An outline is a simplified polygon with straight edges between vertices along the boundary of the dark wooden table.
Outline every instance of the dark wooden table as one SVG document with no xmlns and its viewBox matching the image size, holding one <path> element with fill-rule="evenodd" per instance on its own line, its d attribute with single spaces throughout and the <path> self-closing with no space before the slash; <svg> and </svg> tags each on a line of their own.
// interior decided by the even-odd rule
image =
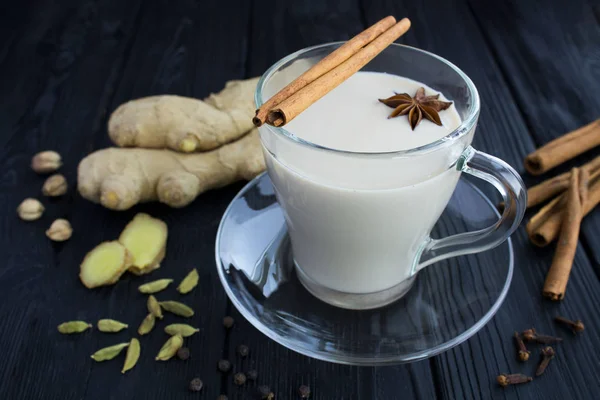
<svg viewBox="0 0 600 400">
<path fill-rule="evenodd" d="M 377 0 L 317 2 L 253 1 L 140 1 L 67 0 L 63 1 L 14 1 L 0 7 L 0 147 L 2 168 L 0 172 L 0 398 L 5 399 L 214 399 L 223 392 L 231 399 L 255 398 L 253 384 L 241 389 L 215 371 L 218 358 L 231 358 L 236 369 L 258 368 L 260 383 L 270 385 L 279 399 L 295 399 L 301 383 L 312 387 L 312 399 L 600 399 L 600 211 L 596 210 L 585 219 L 566 299 L 558 305 L 541 299 L 541 286 L 553 252 L 552 248 L 537 249 L 528 242 L 523 226 L 513 236 L 516 253 L 516 270 L 508 298 L 491 322 L 467 342 L 427 361 L 393 367 L 372 368 L 335 365 L 301 356 L 267 339 L 240 316 L 228 300 L 218 280 L 213 254 L 216 229 L 224 210 L 242 184 L 207 193 L 185 209 L 175 210 L 159 205 L 145 205 L 119 214 L 85 201 L 75 192 L 77 162 L 89 152 L 109 145 L 106 129 L 107 116 L 122 102 L 141 96 L 169 93 L 203 98 L 230 79 L 257 76 L 281 57 L 306 46 L 346 39 L 387 14 L 411 17 L 414 27 L 399 41 L 431 51 L 453 61 L 471 77 L 479 89 L 483 103 L 475 147 L 504 159 L 524 174 L 522 159 L 534 148 L 600 116 L 600 3 L 596 0 L 474 1 Z M 164 219 L 170 227 L 169 250 L 160 275 L 180 279 L 192 267 L 200 268 L 200 285 L 187 300 L 198 310 L 193 322 L 203 330 L 189 341 L 193 356 L 186 362 L 157 363 L 151 360 L 165 337 L 153 334 L 142 339 L 143 353 L 139 365 L 125 376 L 120 373 L 121 361 L 97 364 L 88 357 L 98 348 L 130 338 L 126 332 L 113 336 L 91 332 L 71 338 L 57 334 L 56 325 L 64 320 L 111 317 L 137 326 L 145 314 L 144 298 L 135 290 L 139 283 L 152 278 L 123 278 L 116 286 L 89 291 L 78 280 L 78 267 L 85 253 L 101 241 L 115 239 L 127 221 L 140 210 Z M 562 332 L 551 321 L 557 313 L 584 319 L 587 331 L 575 338 L 564 332 L 566 339 L 544 377 L 525 386 L 502 389 L 494 383 L 499 371 L 533 371 L 537 358 L 524 366 L 515 361 L 511 332 L 535 326 L 541 331 Z M 46 148 L 59 151 L 65 159 L 63 171 L 71 184 L 68 196 L 57 201 L 43 200 L 48 210 L 39 222 L 26 223 L 18 219 L 15 209 L 24 197 L 39 196 L 43 179 L 29 170 L 31 155 Z M 52 244 L 43 233 L 52 220 L 61 216 L 71 220 L 75 234 L 66 244 Z M 187 392 L 188 381 L 199 375 L 206 385 L 200 395 Z M 239 343 L 250 345 L 252 355 L 242 363 L 233 354 Z M 226 335 L 220 320 L 229 313 L 236 318 L 236 327 Z M 559 172 L 593 158 L 593 151 L 554 171 Z M 523 174 L 527 184 L 540 181 Z"/>
</svg>

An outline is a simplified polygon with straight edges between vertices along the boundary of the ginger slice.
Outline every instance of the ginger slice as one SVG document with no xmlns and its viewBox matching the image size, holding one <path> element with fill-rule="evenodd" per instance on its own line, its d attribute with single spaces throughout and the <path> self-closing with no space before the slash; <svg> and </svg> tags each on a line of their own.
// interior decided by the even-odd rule
<svg viewBox="0 0 600 400">
<path fill-rule="evenodd" d="M 131 253 L 133 260 L 130 270 L 139 275 L 148 273 L 159 267 L 160 263 L 164 257 L 166 252 L 166 244 L 168 232 L 167 225 L 162 221 L 144 213 L 139 213 L 134 218 L 124 229 L 119 238 L 119 242 Z"/>
<path fill-rule="evenodd" d="M 102 242 L 88 253 L 85 257 L 80 267 L 80 278 L 83 284 L 89 289 L 105 285 L 110 285 L 116 283 L 121 276 L 131 264 L 132 260 L 130 253 L 119 241 Z"/>
<path fill-rule="evenodd" d="M 142 276 L 143 275 L 148 274 L 160 268 L 161 264 L 159 262 L 158 264 L 141 269 L 135 266 L 131 266 L 128 270 L 130 272 L 138 276 Z M 159 257 L 164 258 L 164 254 L 163 254 Z"/>
</svg>

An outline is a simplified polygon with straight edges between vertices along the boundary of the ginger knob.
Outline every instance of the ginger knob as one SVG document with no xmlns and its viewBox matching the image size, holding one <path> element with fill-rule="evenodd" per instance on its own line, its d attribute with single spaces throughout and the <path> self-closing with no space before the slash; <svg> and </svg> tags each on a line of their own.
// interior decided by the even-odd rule
<svg viewBox="0 0 600 400">
<path fill-rule="evenodd" d="M 45 196 L 54 197 L 64 195 L 67 191 L 68 185 L 65 177 L 61 174 L 55 174 L 47 178 L 42 188 L 42 191 Z"/>
<path fill-rule="evenodd" d="M 46 232 L 46 236 L 53 241 L 60 242 L 68 240 L 71 236 L 73 231 L 71 226 L 68 220 L 64 219 L 58 219 L 54 221 Z"/>
<path fill-rule="evenodd" d="M 43 205 L 36 199 L 31 198 L 27 198 L 17 207 L 17 212 L 20 218 L 27 221 L 31 221 L 39 219 L 42 215 L 45 209 Z"/>
<path fill-rule="evenodd" d="M 31 166 L 34 171 L 39 174 L 44 174 L 56 171 L 62 164 L 61 155 L 54 151 L 44 151 L 36 154 L 32 159 Z"/>
</svg>

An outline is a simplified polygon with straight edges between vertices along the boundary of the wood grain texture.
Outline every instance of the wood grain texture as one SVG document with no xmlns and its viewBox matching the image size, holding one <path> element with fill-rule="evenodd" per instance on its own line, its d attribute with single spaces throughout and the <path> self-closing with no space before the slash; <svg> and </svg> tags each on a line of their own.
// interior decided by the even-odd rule
<svg viewBox="0 0 600 400">
<path fill-rule="evenodd" d="M 245 34 L 249 18 L 243 2 L 235 5 L 233 12 L 193 2 L 180 3 L 175 9 L 167 2 L 149 4 L 142 9 L 139 2 L 104 2 L 99 4 L 88 2 L 56 15 L 64 17 L 65 25 L 56 45 L 60 50 L 43 59 L 49 69 L 34 69 L 16 85 L 29 85 L 28 80 L 42 80 L 37 98 L 22 103 L 22 125 L 6 116 L 6 126 L 15 125 L 15 135 L 2 134 L 2 139 L 10 138 L 4 149 L 4 203 L 11 211 L 1 216 L 5 221 L 3 256 L 8 262 L 3 265 L 2 280 L 8 300 L 0 309 L 6 324 L 16 330 L 13 334 L 2 335 L 2 345 L 11 350 L 6 358 L 9 368 L 0 369 L 3 380 L 0 391 L 9 398 L 70 399 L 91 398 L 180 398 L 188 393 L 187 386 L 192 377 L 201 376 L 205 383 L 204 395 L 214 399 L 222 390 L 215 367 L 224 343 L 221 322 L 227 301 L 217 279 L 214 264 L 214 235 L 221 215 L 240 185 L 207 194 L 185 211 L 150 205 L 125 213 L 114 213 L 85 201 L 75 194 L 76 166 L 84 154 L 109 144 L 105 128 L 108 114 L 122 102 L 135 97 L 159 93 L 173 93 L 202 97 L 222 87 L 225 81 L 243 77 L 246 48 L 237 38 Z M 158 323 L 152 335 L 141 338 L 142 355 L 138 366 L 123 377 L 120 372 L 123 359 L 97 364 L 88 357 L 97 349 L 130 338 L 145 315 L 145 297 L 136 292 L 137 285 L 159 277 L 170 277 L 180 281 L 193 266 L 200 270 L 200 284 L 192 293 L 181 297 L 173 288 L 159 295 L 159 299 L 177 299 L 192 305 L 198 314 L 190 322 L 202 329 L 202 333 L 185 340 L 194 353 L 188 362 L 155 363 L 154 357 L 167 337 L 162 330 L 166 324 L 182 320 L 171 315 Z M 148 277 L 126 276 L 114 287 L 89 291 L 82 287 L 77 276 L 79 263 L 86 252 L 101 241 L 115 239 L 136 211 L 144 211 L 165 220 L 171 229 L 167 255 L 160 270 Z M 27 225 L 18 220 L 13 210 L 26 195 L 36 195 L 44 179 L 35 176 L 28 166 L 31 155 L 42 148 L 51 148 L 60 152 L 65 160 L 63 170 L 72 186 L 69 197 L 51 202 L 43 220 Z M 56 332 L 57 323 L 76 318 L 94 321 L 105 316 L 130 323 L 128 330 L 112 335 L 90 332 L 78 337 L 63 337 Z M 42 233 L 55 216 L 65 217 L 73 223 L 74 235 L 69 242 L 54 247 Z M 29 50 L 25 44 L 18 47 L 17 61 Z M 20 377 L 28 377 L 35 385 L 15 384 Z M 198 38 L 202 38 L 210 57 L 200 52 Z M 46 22 L 51 26 L 62 21 L 58 20 Z"/>
<path fill-rule="evenodd" d="M 597 119 L 600 115 L 600 99 L 592 88 L 597 87 L 600 80 L 600 28 L 592 4 L 598 11 L 597 3 L 580 0 L 572 1 L 562 0 L 554 2 L 552 7 L 539 0 L 525 2 L 513 1 L 503 2 L 492 10 L 482 2 L 474 0 L 469 2 L 483 35 L 495 54 L 500 68 L 521 110 L 529 131 L 538 147 L 562 135 Z M 582 224 L 581 240 L 597 271 L 600 275 L 600 211 L 596 210 L 587 216 Z M 567 171 L 574 166 L 580 165 L 600 154 L 600 148 L 595 148 L 536 179 L 530 181 L 537 183 L 544 179 Z M 514 28 L 506 29 L 510 24 Z"/>
<path fill-rule="evenodd" d="M 89 1 L 65 4 L 63 8 L 40 5 L 39 11 L 34 7 L 30 26 L 25 28 L 2 67 L 4 76 L 12 76 L 12 108 L 3 109 L 1 126 L 9 128 L 2 133 L 2 204 L 5 211 L 2 215 L 2 280 L 3 304 L 0 312 L 3 316 L 1 344 L 9 361 L 1 371 L 0 391 L 4 398 L 67 399 L 84 397 L 92 366 L 89 356 L 97 344 L 90 332 L 80 337 L 64 337 L 57 334 L 56 324 L 74 318 L 92 320 L 99 317 L 85 307 L 83 288 L 76 280 L 80 255 L 61 261 L 62 255 L 72 253 L 69 243 L 53 245 L 43 234 L 54 218 L 65 217 L 73 222 L 75 243 L 86 230 L 86 218 L 72 220 L 72 206 L 77 202 L 73 187 L 78 158 L 89 150 L 90 136 L 77 134 L 88 129 L 106 93 L 104 82 L 109 78 L 115 59 L 125 50 L 128 36 L 117 34 L 110 23 L 119 25 L 126 31 L 134 25 L 139 3 L 133 2 L 120 5 L 98 4 Z M 42 149 L 58 149 L 64 156 L 63 172 L 71 185 L 69 193 L 62 199 L 44 200 L 47 210 L 42 219 L 29 224 L 21 224 L 14 212 L 14 207 L 26 196 L 39 196 L 43 178 L 36 175 L 29 167 L 31 156 Z M 103 235 L 101 221 L 88 234 L 92 240 Z M 66 373 L 73 384 L 64 386 Z"/>
<path fill-rule="evenodd" d="M 313 399 L 464 399 L 479 398 L 594 399 L 600 387 L 595 375 L 600 358 L 592 349 L 600 341 L 598 212 L 586 218 L 566 299 L 558 305 L 541 299 L 541 288 L 553 251 L 531 247 L 522 228 L 513 237 L 517 261 L 510 295 L 492 322 L 467 342 L 431 360 L 394 367 L 370 368 L 335 365 L 301 356 L 266 338 L 233 309 L 220 285 L 214 265 L 214 239 L 221 215 L 242 184 L 204 194 L 186 209 L 174 210 L 158 205 L 147 205 L 119 214 L 82 200 L 75 191 L 76 166 L 83 156 L 110 143 L 105 129 L 108 116 L 120 103 L 137 97 L 166 93 L 202 97 L 221 88 L 226 80 L 259 75 L 281 57 L 307 46 L 346 39 L 387 14 L 411 17 L 414 27 L 399 41 L 435 52 L 457 64 L 474 80 L 484 103 L 474 146 L 502 158 L 523 173 L 522 158 L 538 145 L 598 117 L 600 101 L 588 90 L 599 82 L 600 6 L 585 0 L 486 2 L 463 0 L 436 3 L 400 0 L 317 2 L 235 1 L 195 2 L 87 0 L 59 2 L 32 0 L 2 5 L 0 29 L 0 137 L 0 205 L 4 211 L 0 216 L 0 348 L 4 349 L 0 370 L 0 395 L 7 399 L 176 399 L 191 397 L 213 399 L 223 392 L 231 399 L 254 399 L 257 384 L 234 387 L 231 374 L 224 377 L 215 370 L 219 358 L 230 358 L 236 371 L 258 370 L 258 384 L 269 384 L 279 399 L 296 399 L 299 385 L 310 385 Z M 156 296 L 161 300 L 175 299 L 190 304 L 197 312 L 189 322 L 202 330 L 185 341 L 193 353 L 188 361 L 154 362 L 154 356 L 165 340 L 164 325 L 183 320 L 168 314 L 152 334 L 141 338 L 141 357 L 138 365 L 124 376 L 120 373 L 123 358 L 98 364 L 88 357 L 99 348 L 130 339 L 145 315 L 145 297 L 136 291 L 138 285 L 161 277 L 179 280 L 194 266 L 200 271 L 200 284 L 191 294 L 180 296 L 174 286 Z M 138 210 L 164 219 L 170 227 L 168 252 L 161 270 L 142 278 L 126 275 L 116 286 L 89 291 L 81 285 L 76 274 L 84 254 L 101 241 L 114 239 Z M 566 337 L 544 377 L 526 386 L 502 390 L 493 381 L 498 372 L 534 372 L 538 348 L 527 365 L 517 362 L 511 334 L 530 327 Z M 55 149 L 65 157 L 63 171 L 71 185 L 67 197 L 43 201 L 48 211 L 41 220 L 30 223 L 19 221 L 14 210 L 25 196 L 39 196 L 43 179 L 28 169 L 31 155 L 45 149 Z M 59 336 L 55 327 L 65 320 L 82 319 L 95 323 L 99 318 L 114 318 L 130 324 L 130 329 L 111 335 L 94 331 L 75 336 Z M 68 218 L 74 227 L 74 236 L 64 244 L 52 244 L 43 234 L 54 218 Z M 584 319 L 587 331 L 576 337 L 551 322 L 555 314 Z M 206 384 L 202 394 L 193 397 L 186 389 L 190 380 L 198 375 Z M 220 319 L 230 313 L 237 319 L 233 330 L 225 333 Z M 243 342 L 252 349 L 249 358 L 241 360 L 234 349 Z M 465 227 L 449 225 L 439 227 L 441 232 Z M 577 164 L 594 156 L 588 153 L 572 163 Z M 450 282 L 453 291 L 465 282 Z M 469 264 L 469 257 L 453 261 Z M 495 268 L 493 259 L 484 267 Z"/>
<path fill-rule="evenodd" d="M 513 236 L 516 266 L 511 290 L 503 306 L 493 320 L 478 334 L 464 344 L 435 358 L 433 362 L 435 378 L 440 385 L 438 392 L 441 398 L 532 398 L 548 396 L 559 398 L 587 398 L 585 381 L 591 378 L 590 373 L 575 374 L 569 369 L 594 370 L 594 356 L 584 357 L 577 366 L 570 356 L 573 365 L 567 363 L 564 357 L 576 346 L 586 347 L 587 343 L 570 340 L 563 349 L 558 348 L 561 366 L 547 370 L 542 383 L 537 381 L 519 388 L 502 389 L 495 384 L 495 376 L 501 372 L 524 372 L 532 374 L 539 357 L 537 353 L 532 353 L 532 361 L 524 366 L 516 360 L 511 334 L 515 330 L 522 330 L 533 325 L 541 331 L 558 332 L 551 318 L 557 313 L 582 318 L 597 326 L 600 314 L 593 306 L 600 286 L 589 260 L 581 247 L 578 252 L 566 299 L 561 305 L 555 305 L 543 300 L 541 294 L 545 274 L 551 262 L 552 248 L 537 249 L 530 244 L 522 227 Z M 506 81 L 498 61 L 489 49 L 467 4 L 460 1 L 441 3 L 434 7 L 426 7 L 422 1 L 376 1 L 363 3 L 369 23 L 384 15 L 392 13 L 398 16 L 409 15 L 414 25 L 405 37 L 407 43 L 436 53 L 455 63 L 469 75 L 479 90 L 482 103 L 482 109 L 474 144 L 476 148 L 502 158 L 523 174 L 522 160 L 535 146 L 535 140 L 529 135 L 527 123 L 512 95 L 510 83 Z M 447 35 L 431 34 L 432 26 L 438 32 L 452 32 Z M 577 394 L 569 395 L 568 391 L 572 388 L 580 388 Z M 520 24 L 518 19 L 511 22 Z"/>
</svg>

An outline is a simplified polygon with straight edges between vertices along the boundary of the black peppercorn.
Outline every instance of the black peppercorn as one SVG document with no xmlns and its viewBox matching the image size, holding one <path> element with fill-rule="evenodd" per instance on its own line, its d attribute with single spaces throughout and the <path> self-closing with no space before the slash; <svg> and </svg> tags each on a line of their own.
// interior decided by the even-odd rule
<svg viewBox="0 0 600 400">
<path fill-rule="evenodd" d="M 309 387 L 306 385 L 301 385 L 299 388 L 299 394 L 302 399 L 306 399 L 309 398 L 311 392 Z"/>
<path fill-rule="evenodd" d="M 249 370 L 246 374 L 248 379 L 254 381 L 257 379 L 257 375 L 258 375 L 256 370 Z"/>
<path fill-rule="evenodd" d="M 230 329 L 234 324 L 234 320 L 231 316 L 227 316 L 223 318 L 223 324 L 226 329 Z"/>
<path fill-rule="evenodd" d="M 243 358 L 247 357 L 249 353 L 249 349 L 248 346 L 242 344 L 238 346 L 237 351 L 238 355 Z"/>
<path fill-rule="evenodd" d="M 226 373 L 227 372 L 231 369 L 231 363 L 227 360 L 223 359 L 218 361 L 218 367 L 219 371 Z"/>
<path fill-rule="evenodd" d="M 181 347 L 177 352 L 177 357 L 182 360 L 187 360 L 190 356 L 190 352 L 188 348 L 186 347 Z"/>
<path fill-rule="evenodd" d="M 239 386 L 240 386 L 244 385 L 246 381 L 246 377 L 244 373 L 239 372 L 234 375 L 234 383 Z"/>
<path fill-rule="evenodd" d="M 195 378 L 190 382 L 189 386 L 189 390 L 194 392 L 198 392 L 202 390 L 203 384 L 202 380 L 199 378 Z"/>
</svg>

